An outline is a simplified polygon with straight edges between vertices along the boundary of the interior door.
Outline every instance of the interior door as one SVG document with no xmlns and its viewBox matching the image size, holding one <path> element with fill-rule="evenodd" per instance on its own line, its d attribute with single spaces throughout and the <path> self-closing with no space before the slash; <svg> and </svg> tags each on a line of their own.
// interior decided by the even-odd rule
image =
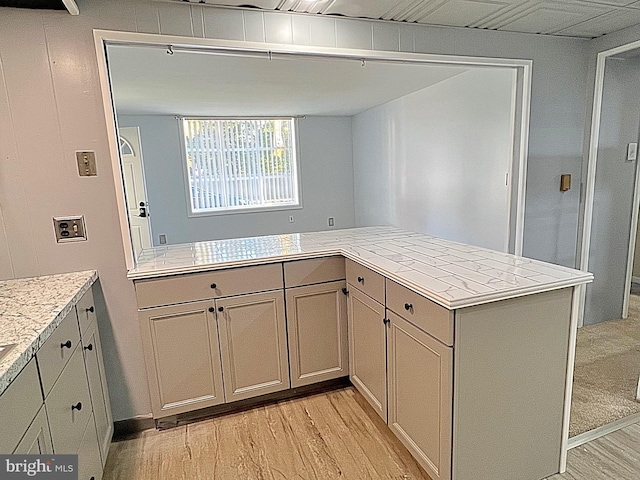
<svg viewBox="0 0 640 480">
<path fill-rule="evenodd" d="M 142 154 L 140 144 L 139 127 L 123 127 L 119 129 L 120 136 L 119 140 L 122 162 L 122 167 L 131 237 L 135 258 L 139 255 L 142 249 L 151 247 L 151 231 L 145 185 Z"/>
</svg>

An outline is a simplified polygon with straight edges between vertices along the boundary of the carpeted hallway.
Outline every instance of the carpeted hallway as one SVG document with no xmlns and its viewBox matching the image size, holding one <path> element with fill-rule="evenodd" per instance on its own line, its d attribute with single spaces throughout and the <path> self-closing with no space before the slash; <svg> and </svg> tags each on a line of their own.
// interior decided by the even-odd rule
<svg viewBox="0 0 640 480">
<path fill-rule="evenodd" d="M 640 295 L 631 295 L 630 302 L 629 315 L 628 319 L 611 321 L 584 327 L 578 330 L 570 428 L 570 438 L 636 413 L 640 413 L 640 403 L 635 400 L 636 391 L 640 372 Z"/>
</svg>

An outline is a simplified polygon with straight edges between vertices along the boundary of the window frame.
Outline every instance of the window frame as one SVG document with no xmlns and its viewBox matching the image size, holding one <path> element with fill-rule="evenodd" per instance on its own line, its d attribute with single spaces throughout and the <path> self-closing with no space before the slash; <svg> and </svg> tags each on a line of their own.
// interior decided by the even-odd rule
<svg viewBox="0 0 640 480">
<path fill-rule="evenodd" d="M 303 208 L 302 178 L 300 156 L 299 127 L 299 116 L 206 116 L 176 115 L 176 120 L 178 124 L 181 153 L 180 159 L 183 173 L 183 184 L 186 203 L 187 217 L 192 218 L 252 213 L 259 213 L 292 210 L 299 210 Z M 292 140 L 294 144 L 293 152 L 295 157 L 293 167 L 295 184 L 293 185 L 297 193 L 297 203 L 284 205 L 239 207 L 225 208 L 220 210 L 200 211 L 194 211 L 191 196 L 191 188 L 187 163 L 185 135 L 183 121 L 184 119 L 201 120 L 293 120 L 293 133 Z"/>
</svg>

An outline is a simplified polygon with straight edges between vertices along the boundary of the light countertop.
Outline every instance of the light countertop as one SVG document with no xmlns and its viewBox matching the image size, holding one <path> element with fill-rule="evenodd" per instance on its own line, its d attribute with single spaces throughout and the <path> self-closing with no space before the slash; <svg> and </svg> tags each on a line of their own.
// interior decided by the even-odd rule
<svg viewBox="0 0 640 480">
<path fill-rule="evenodd" d="M 12 280 L 0 281 L 0 345 L 16 344 L 0 361 L 0 395 L 25 366 L 83 295 L 97 279 L 97 271 L 84 271 L 71 273 Z"/>
<path fill-rule="evenodd" d="M 455 309 L 587 283 L 594 279 L 591 273 L 446 240 L 393 227 L 364 227 L 359 228 L 200 242 L 151 248 L 143 251 L 135 268 L 129 271 L 128 277 L 133 280 L 282 261 L 286 261 L 339 254 L 351 259 L 421 294 L 448 309 Z"/>
</svg>

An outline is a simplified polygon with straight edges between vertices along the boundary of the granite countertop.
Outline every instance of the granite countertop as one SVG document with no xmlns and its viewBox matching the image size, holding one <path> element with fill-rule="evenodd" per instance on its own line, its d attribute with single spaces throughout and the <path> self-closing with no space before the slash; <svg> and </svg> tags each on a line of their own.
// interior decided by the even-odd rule
<svg viewBox="0 0 640 480">
<path fill-rule="evenodd" d="M 201 242 L 150 248 L 143 251 L 135 268 L 129 271 L 128 278 L 135 280 L 240 266 L 334 255 L 343 255 L 421 294 L 448 309 L 460 308 L 587 283 L 594 279 L 591 273 L 446 240 L 393 227 L 363 227 L 348 229 Z"/>
<path fill-rule="evenodd" d="M 98 278 L 96 270 L 12 280 L 0 281 L 0 345 L 17 344 L 0 361 L 0 395 L 25 366 L 83 295 Z"/>
</svg>

